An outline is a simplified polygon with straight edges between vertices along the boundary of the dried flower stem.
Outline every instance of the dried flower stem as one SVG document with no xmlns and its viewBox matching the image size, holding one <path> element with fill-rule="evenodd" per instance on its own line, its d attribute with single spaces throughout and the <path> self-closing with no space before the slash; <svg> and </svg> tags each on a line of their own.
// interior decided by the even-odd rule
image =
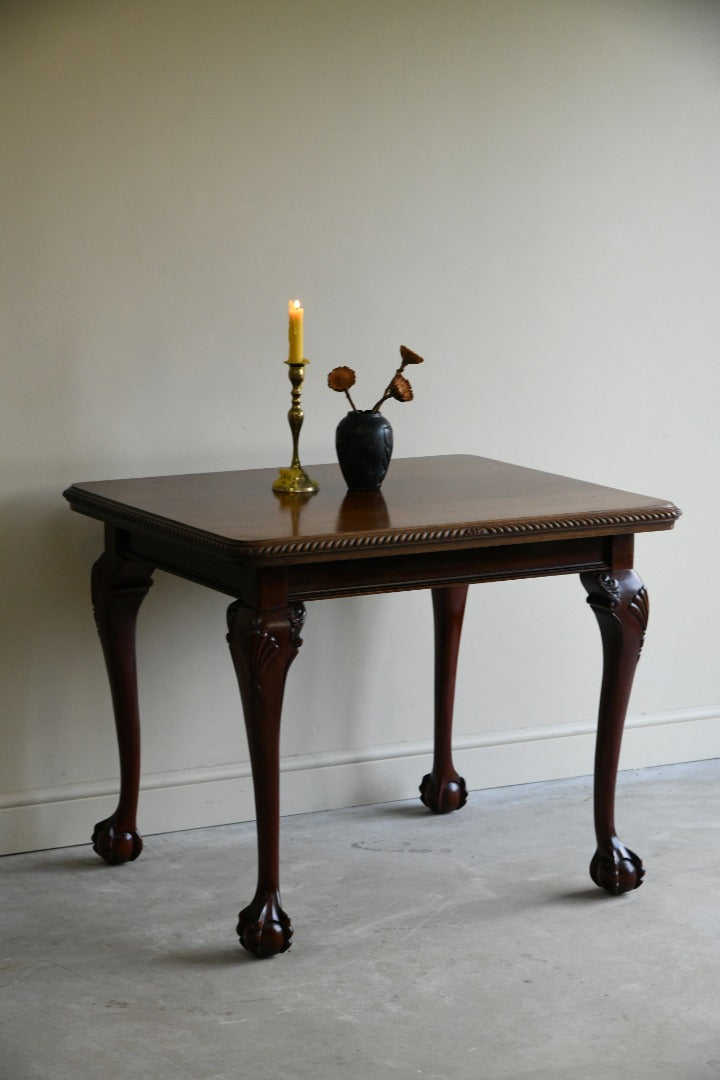
<svg viewBox="0 0 720 1080">
<path fill-rule="evenodd" d="M 355 405 L 349 392 L 349 390 L 345 389 L 344 392 L 354 412 L 358 412 L 359 411 Z"/>
</svg>

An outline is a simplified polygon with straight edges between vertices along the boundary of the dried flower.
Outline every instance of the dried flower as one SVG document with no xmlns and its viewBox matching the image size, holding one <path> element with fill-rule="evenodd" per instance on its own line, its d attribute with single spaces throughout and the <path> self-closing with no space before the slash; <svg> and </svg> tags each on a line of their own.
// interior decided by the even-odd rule
<svg viewBox="0 0 720 1080">
<path fill-rule="evenodd" d="M 393 378 L 390 384 L 391 397 L 401 402 L 410 402 L 413 398 L 413 391 L 410 383 L 402 374 L 397 373 Z"/>
<path fill-rule="evenodd" d="M 353 386 L 356 380 L 355 372 L 350 368 L 346 366 L 340 366 L 332 370 L 328 376 L 328 384 L 331 389 L 340 392 L 345 392 Z"/>
<path fill-rule="evenodd" d="M 416 365 L 424 362 L 424 358 L 407 347 L 401 344 L 400 351 L 402 362 L 381 397 L 372 408 L 371 412 L 379 412 L 384 402 L 391 397 L 400 402 L 407 402 L 413 400 L 413 391 L 410 383 L 402 374 L 407 365 Z M 354 411 L 358 411 L 348 391 L 355 384 L 356 378 L 355 372 L 347 366 L 341 366 L 332 370 L 328 376 L 328 384 L 330 388 L 336 391 L 345 393 Z"/>
<path fill-rule="evenodd" d="M 356 407 L 349 393 L 349 388 L 353 386 L 356 380 L 355 372 L 350 368 L 346 366 L 339 366 L 331 371 L 328 376 L 328 384 L 330 388 L 338 392 L 344 392 L 353 410 L 357 411 Z"/>
<path fill-rule="evenodd" d="M 420 356 L 402 344 L 400 350 L 401 357 L 403 361 L 403 366 L 410 364 L 419 364 L 424 362 L 424 358 Z"/>
</svg>

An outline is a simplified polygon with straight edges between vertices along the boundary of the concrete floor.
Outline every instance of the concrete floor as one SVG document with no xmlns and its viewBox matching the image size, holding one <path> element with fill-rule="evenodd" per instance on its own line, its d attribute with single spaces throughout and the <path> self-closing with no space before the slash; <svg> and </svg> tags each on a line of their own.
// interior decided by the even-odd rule
<svg viewBox="0 0 720 1080">
<path fill-rule="evenodd" d="M 617 810 L 623 839 L 643 855 L 648 875 L 640 891 L 615 899 L 592 887 L 586 872 L 592 849 L 590 782 L 584 779 L 472 793 L 466 809 L 444 818 L 431 815 L 417 803 L 400 803 L 294 817 L 283 821 L 283 898 L 296 927 L 293 948 L 273 960 L 257 961 L 238 946 L 234 931 L 236 912 L 253 894 L 255 867 L 254 825 L 248 824 L 151 837 L 138 863 L 109 869 L 85 847 L 2 858 L 2 938 L 0 942 L 0 1077 L 4 1080 L 345 1080 L 606 1080 L 614 1075 L 634 1080 L 708 1080 L 720 1077 L 720 760 L 621 774 Z"/>
</svg>

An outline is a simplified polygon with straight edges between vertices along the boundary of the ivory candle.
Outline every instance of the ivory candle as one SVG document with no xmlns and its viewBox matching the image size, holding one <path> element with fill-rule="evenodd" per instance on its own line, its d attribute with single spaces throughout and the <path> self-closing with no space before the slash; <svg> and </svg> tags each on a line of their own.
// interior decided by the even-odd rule
<svg viewBox="0 0 720 1080">
<path fill-rule="evenodd" d="M 289 350 L 288 363 L 303 363 L 303 326 L 304 310 L 299 299 L 289 301 Z"/>
</svg>

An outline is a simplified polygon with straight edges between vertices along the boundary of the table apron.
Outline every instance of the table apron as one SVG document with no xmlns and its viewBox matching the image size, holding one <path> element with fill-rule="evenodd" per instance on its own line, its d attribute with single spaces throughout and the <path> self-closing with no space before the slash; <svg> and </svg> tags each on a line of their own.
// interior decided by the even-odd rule
<svg viewBox="0 0 720 1080">
<path fill-rule="evenodd" d="M 440 587 L 447 585 L 565 574 L 608 569 L 614 565 L 612 537 L 590 539 L 540 542 L 448 551 L 440 551 L 338 561 L 334 563 L 296 564 L 286 567 L 288 600 L 307 600 Z"/>
<path fill-rule="evenodd" d="M 375 555 L 367 554 L 349 559 L 306 561 L 268 566 L 241 562 L 163 538 L 117 530 L 114 545 L 117 554 L 140 560 L 173 574 L 240 599 L 248 606 L 265 606 L 266 585 L 273 581 L 271 593 L 280 603 L 438 587 L 446 585 L 576 573 L 595 570 L 628 568 L 632 566 L 633 535 L 575 538 L 442 550 Z"/>
</svg>

